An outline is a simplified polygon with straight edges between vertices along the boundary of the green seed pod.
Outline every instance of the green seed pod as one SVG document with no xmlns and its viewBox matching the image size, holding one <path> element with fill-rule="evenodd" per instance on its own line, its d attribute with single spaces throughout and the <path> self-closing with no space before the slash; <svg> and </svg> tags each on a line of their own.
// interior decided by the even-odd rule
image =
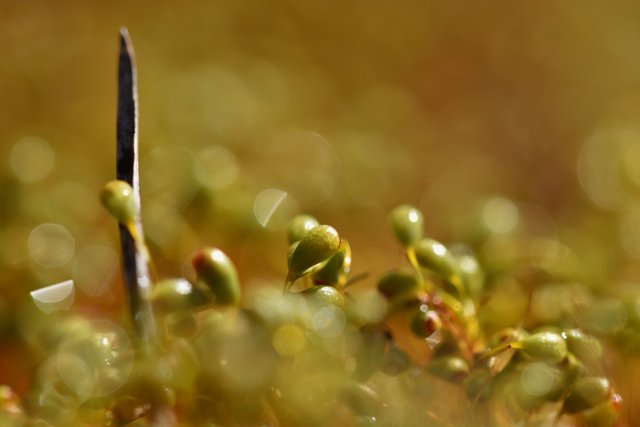
<svg viewBox="0 0 640 427">
<path fill-rule="evenodd" d="M 415 245 L 413 247 L 417 261 L 421 267 L 426 268 L 441 276 L 450 283 L 457 285 L 461 285 L 461 281 L 459 273 L 459 267 L 457 261 L 444 245 L 434 240 L 428 238 L 424 238 Z"/>
<path fill-rule="evenodd" d="M 518 383 L 520 389 L 519 396 L 521 398 L 521 403 L 527 401 L 535 406 L 547 402 L 556 402 L 565 397 L 567 392 L 575 381 L 584 372 L 584 366 L 570 354 L 561 362 L 554 365 L 542 362 L 534 362 L 524 365 L 517 365 L 521 368 Z"/>
<path fill-rule="evenodd" d="M 579 329 L 573 329 L 566 331 L 562 334 L 566 339 L 568 350 L 579 359 L 586 362 L 598 360 L 602 355 L 602 346 L 599 340 L 595 337 L 584 333 Z"/>
<path fill-rule="evenodd" d="M 103 205 L 113 217 L 123 224 L 131 224 L 135 221 L 136 209 L 133 188 L 127 182 L 119 180 L 113 180 L 104 185 L 100 195 L 100 199 Z"/>
<path fill-rule="evenodd" d="M 459 357 L 449 356 L 443 356 L 431 360 L 426 368 L 427 372 L 444 380 L 455 383 L 460 383 L 468 376 L 470 371 L 468 363 L 463 359 Z"/>
<path fill-rule="evenodd" d="M 390 217 L 391 226 L 398 241 L 405 247 L 409 247 L 418 242 L 423 237 L 423 222 L 424 222 L 422 213 L 414 207 L 409 205 L 401 205 L 392 210 Z"/>
<path fill-rule="evenodd" d="M 514 371 L 513 381 L 511 390 L 514 395 L 516 401 L 523 410 L 529 411 L 539 407 L 545 403 L 559 400 L 563 395 L 566 388 L 564 370 L 558 367 L 541 362 L 531 362 Z"/>
<path fill-rule="evenodd" d="M 299 277 L 310 272 L 309 270 L 330 258 L 339 248 L 340 244 L 340 238 L 336 230 L 332 227 L 328 225 L 318 225 L 305 234 L 294 250 L 289 260 L 289 275 L 294 278 Z"/>
<path fill-rule="evenodd" d="M 391 300 L 406 294 L 411 294 L 419 288 L 420 281 L 415 272 L 410 270 L 402 269 L 394 269 L 383 274 L 379 280 L 377 285 L 378 291 L 384 295 L 387 299 Z"/>
<path fill-rule="evenodd" d="M 426 338 L 442 328 L 442 321 L 436 311 L 428 309 L 421 309 L 427 305 L 419 307 L 420 308 L 413 317 L 411 323 L 411 331 L 417 336 L 421 338 Z"/>
<path fill-rule="evenodd" d="M 214 248 L 204 248 L 197 252 L 192 259 L 192 263 L 197 274 L 197 278 L 209 288 L 215 297 L 216 304 L 231 305 L 239 305 L 241 296 L 240 287 L 236 270 L 232 262 L 225 253 L 218 249 Z"/>
<path fill-rule="evenodd" d="M 571 392 L 566 399 L 563 406 L 563 411 L 569 413 L 577 413 L 592 408 L 608 399 L 611 394 L 611 388 L 608 380 L 603 377 L 583 377 L 575 381 Z"/>
<path fill-rule="evenodd" d="M 580 425 L 586 427 L 611 427 L 615 425 L 618 417 L 619 408 L 622 403 L 622 398 L 617 394 L 613 394 L 610 399 L 595 406 L 594 408 L 586 410 L 579 415 Z"/>
<path fill-rule="evenodd" d="M 185 279 L 181 278 L 177 279 L 169 279 L 163 280 L 155 284 L 151 293 L 151 299 L 155 308 L 164 313 L 179 311 L 205 304 L 208 300 L 202 290 L 195 286 Z"/>
<path fill-rule="evenodd" d="M 302 292 L 303 295 L 308 298 L 312 305 L 317 306 L 323 306 L 332 305 L 340 307 L 344 307 L 344 298 L 340 292 L 335 288 L 331 286 L 314 286 L 307 289 Z"/>
<path fill-rule="evenodd" d="M 290 245 L 301 240 L 305 234 L 319 224 L 316 218 L 308 215 L 298 215 L 289 222 L 287 229 L 287 233 L 288 241 Z"/>
<path fill-rule="evenodd" d="M 463 255 L 459 256 L 456 256 L 457 264 L 459 267 L 459 273 L 467 293 L 474 298 L 479 299 L 483 290 L 485 277 L 476 258 L 471 255 Z"/>
<path fill-rule="evenodd" d="M 313 282 L 317 285 L 327 285 L 340 288 L 346 283 L 347 277 L 350 272 L 351 266 L 351 250 L 347 241 L 344 238 L 340 243 L 338 250 L 327 262 L 321 269 L 313 274 Z"/>
<path fill-rule="evenodd" d="M 576 357 L 569 353 L 567 357 L 560 365 L 564 371 L 564 382 L 567 387 L 569 387 L 574 384 L 577 379 L 584 375 L 586 368 Z"/>
<path fill-rule="evenodd" d="M 540 332 L 524 337 L 519 343 L 519 347 L 523 353 L 533 359 L 549 363 L 558 363 L 565 359 L 567 355 L 567 346 L 565 341 L 560 334 L 548 331 Z"/>
</svg>

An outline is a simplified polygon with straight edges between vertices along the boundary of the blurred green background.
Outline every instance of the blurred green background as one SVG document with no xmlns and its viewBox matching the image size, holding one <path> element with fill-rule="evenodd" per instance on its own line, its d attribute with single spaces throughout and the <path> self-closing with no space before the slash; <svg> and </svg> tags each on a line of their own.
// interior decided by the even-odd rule
<svg viewBox="0 0 640 427">
<path fill-rule="evenodd" d="M 285 222 L 298 212 L 307 212 L 332 225 L 352 244 L 355 273 L 367 272 L 373 277 L 404 260 L 388 229 L 387 212 L 398 203 L 413 203 L 424 211 L 428 234 L 445 242 L 468 241 L 489 261 L 512 255 L 513 246 L 493 248 L 492 234 L 526 236 L 560 243 L 572 257 L 570 280 L 578 280 L 597 296 L 633 295 L 640 276 L 640 125 L 640 4 L 632 1 L 597 2 L 427 1 L 214 1 L 60 2 L 4 0 L 0 7 L 0 302 L 5 346 L 0 381 L 19 385 L 27 369 L 7 369 L 22 351 L 19 320 L 30 290 L 72 278 L 77 285 L 76 304 L 87 310 L 115 310 L 121 303 L 116 226 L 100 206 L 97 196 L 102 184 L 114 177 L 118 27 L 127 25 L 134 43 L 138 62 L 142 196 L 145 230 L 162 276 L 184 274 L 184 260 L 202 244 L 220 246 L 235 260 L 245 287 L 280 281 L 286 273 Z M 621 384 L 625 398 L 633 401 L 633 393 Z M 557 247 L 552 255 L 565 264 Z"/>
</svg>

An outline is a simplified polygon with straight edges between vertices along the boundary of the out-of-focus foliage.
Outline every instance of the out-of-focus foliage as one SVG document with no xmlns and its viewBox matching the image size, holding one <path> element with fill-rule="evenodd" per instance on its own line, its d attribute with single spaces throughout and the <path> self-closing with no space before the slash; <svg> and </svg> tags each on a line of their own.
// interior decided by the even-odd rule
<svg viewBox="0 0 640 427">
<path fill-rule="evenodd" d="M 552 323 L 610 337 L 604 354 L 615 388 L 627 397 L 621 423 L 640 417 L 631 389 L 639 378 L 640 214 L 638 210 L 640 147 L 640 56 L 634 51 L 640 40 L 640 7 L 632 2 L 520 2 L 471 0 L 462 3 L 409 0 L 396 2 L 258 1 L 122 2 L 26 1 L 8 0 L 0 3 L 0 238 L 0 381 L 23 393 L 33 381 L 32 365 L 43 360 L 26 356 L 25 343 L 39 343 L 32 333 L 43 316 L 29 298 L 29 291 L 72 278 L 76 286 L 74 309 L 97 319 L 119 317 L 124 303 L 117 260 L 117 229 L 99 205 L 98 191 L 114 174 L 117 27 L 127 25 L 135 43 L 139 68 L 140 134 L 143 212 L 148 241 L 162 277 L 182 277 L 190 268 L 186 261 L 197 247 L 211 244 L 228 249 L 245 288 L 258 288 L 287 275 L 285 225 L 298 211 L 310 212 L 339 229 L 357 255 L 351 270 L 375 277 L 401 262 L 403 255 L 386 229 L 388 210 L 400 203 L 413 203 L 423 211 L 426 234 L 438 240 L 470 244 L 483 265 L 491 296 L 481 302 L 479 318 L 485 330 L 499 331 L 527 317 L 528 329 Z M 447 245 L 454 256 L 465 261 L 461 277 L 475 272 L 467 247 Z"/>
</svg>

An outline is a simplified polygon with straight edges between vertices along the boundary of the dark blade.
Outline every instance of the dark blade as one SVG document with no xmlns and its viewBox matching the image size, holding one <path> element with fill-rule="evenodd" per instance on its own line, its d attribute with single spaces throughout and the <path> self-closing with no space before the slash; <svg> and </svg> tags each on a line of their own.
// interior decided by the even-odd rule
<svg viewBox="0 0 640 427">
<path fill-rule="evenodd" d="M 140 200 L 138 166 L 138 150 L 137 89 L 135 69 L 135 61 L 132 44 L 126 27 L 120 29 L 120 51 L 118 73 L 117 147 L 116 172 L 116 178 L 127 182 L 133 187 L 136 206 L 136 215 L 135 226 L 139 239 L 143 240 L 143 234 L 140 211 Z M 150 305 L 147 297 L 150 291 L 151 283 L 147 261 L 146 257 L 140 252 L 133 237 L 127 228 L 121 224 L 120 233 L 124 280 L 128 296 L 130 309 L 137 332 L 141 338 L 146 339 L 153 335 L 155 327 Z"/>
</svg>

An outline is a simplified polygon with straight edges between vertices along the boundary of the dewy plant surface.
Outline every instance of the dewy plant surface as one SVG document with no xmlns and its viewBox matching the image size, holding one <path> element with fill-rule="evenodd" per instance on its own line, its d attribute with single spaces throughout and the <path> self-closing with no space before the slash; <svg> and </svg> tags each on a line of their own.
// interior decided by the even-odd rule
<svg viewBox="0 0 640 427">
<path fill-rule="evenodd" d="M 496 239 L 502 256 L 481 260 L 471 244 L 445 244 L 425 235 L 425 224 L 437 211 L 425 216 L 416 206 L 402 205 L 389 212 L 390 231 L 407 261 L 377 278 L 352 273 L 352 259 L 357 259 L 345 237 L 349 230 L 339 230 L 310 215 L 293 215 L 285 232 L 290 250 L 280 255 L 289 268 L 280 285 L 247 289 L 241 285 L 239 272 L 223 247 L 194 248 L 183 277 L 158 277 L 143 233 L 137 165 L 137 127 L 135 79 L 131 47 L 123 31 L 121 66 L 117 179 L 106 184 L 99 198 L 120 225 L 123 266 L 130 318 L 119 324 L 80 313 L 58 310 L 46 315 L 34 329 L 34 343 L 50 353 L 38 368 L 29 393 L 22 400 L 7 387 L 2 388 L 0 422 L 8 426 L 365 426 L 614 426 L 623 400 L 607 375 L 607 346 L 617 345 L 630 350 L 638 346 L 635 330 L 640 317 L 636 300 L 611 299 L 607 305 L 590 304 L 595 297 L 573 282 L 569 252 L 558 243 L 542 239 Z M 70 287 L 66 284 L 33 295 L 39 304 L 55 304 Z M 623 317 L 632 321 L 624 328 L 607 327 Z M 516 281 L 523 284 L 524 293 L 509 293 Z"/>
</svg>

